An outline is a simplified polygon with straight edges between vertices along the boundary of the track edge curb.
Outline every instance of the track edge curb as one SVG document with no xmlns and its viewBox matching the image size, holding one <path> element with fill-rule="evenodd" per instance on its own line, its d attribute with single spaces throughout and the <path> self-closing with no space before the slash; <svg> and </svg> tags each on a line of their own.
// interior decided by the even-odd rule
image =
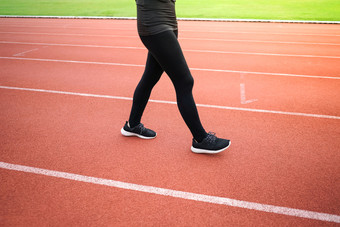
<svg viewBox="0 0 340 227">
<path fill-rule="evenodd" d="M 340 24 L 340 21 L 320 21 L 298 20 L 277 20 L 245 19 L 234 19 L 212 18 L 176 18 L 180 21 L 205 21 L 226 22 L 252 22 L 273 23 L 295 23 L 316 24 Z M 47 16 L 25 15 L 0 15 L 0 18 L 36 18 L 57 19 L 106 19 L 127 20 L 136 20 L 136 17 L 113 17 L 91 16 Z"/>
</svg>

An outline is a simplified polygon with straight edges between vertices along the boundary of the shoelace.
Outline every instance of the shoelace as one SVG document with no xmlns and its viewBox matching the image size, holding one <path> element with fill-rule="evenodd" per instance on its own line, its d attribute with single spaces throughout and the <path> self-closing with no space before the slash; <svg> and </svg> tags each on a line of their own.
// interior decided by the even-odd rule
<svg viewBox="0 0 340 227">
<path fill-rule="evenodd" d="M 217 134 L 213 132 L 209 132 L 206 138 L 206 141 L 209 143 L 214 143 L 216 141 L 217 137 L 215 135 Z"/>
<path fill-rule="evenodd" d="M 140 130 L 140 134 L 142 134 L 145 128 L 143 124 L 141 123 L 137 125 L 136 128 L 136 129 Z"/>
</svg>

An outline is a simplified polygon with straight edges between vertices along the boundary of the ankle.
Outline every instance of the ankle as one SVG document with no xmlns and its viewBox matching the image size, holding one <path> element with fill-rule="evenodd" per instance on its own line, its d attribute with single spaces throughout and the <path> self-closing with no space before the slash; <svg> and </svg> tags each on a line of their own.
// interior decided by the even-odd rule
<svg viewBox="0 0 340 227">
<path fill-rule="evenodd" d="M 127 125 L 129 128 L 133 128 L 140 124 L 140 122 L 136 123 L 132 122 L 131 124 L 129 120 L 127 123 Z"/>
<path fill-rule="evenodd" d="M 204 134 L 199 137 L 194 137 L 194 139 L 197 143 L 201 143 L 208 135 L 209 134 L 205 132 L 205 134 Z"/>
</svg>

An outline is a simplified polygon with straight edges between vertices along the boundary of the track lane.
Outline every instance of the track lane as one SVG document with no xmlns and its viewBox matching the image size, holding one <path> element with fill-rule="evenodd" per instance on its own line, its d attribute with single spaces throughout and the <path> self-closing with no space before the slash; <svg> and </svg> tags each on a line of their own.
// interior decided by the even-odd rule
<svg viewBox="0 0 340 227">
<path fill-rule="evenodd" d="M 118 132 L 129 111 L 130 105 L 128 101 L 87 99 L 47 94 L 30 94 L 23 92 L 1 91 L 2 118 L 5 119 L 1 137 L 7 139 L 1 144 L 9 151 L 1 155 L 2 160 L 17 161 L 21 163 L 79 173 L 90 173 L 96 176 L 149 184 L 210 194 L 246 199 L 259 202 L 283 205 L 336 214 L 339 206 L 338 202 L 339 195 L 333 188 L 337 185 L 335 173 L 339 172 L 337 135 L 340 134 L 338 121 L 331 120 L 261 114 L 199 108 L 204 123 L 217 130 L 218 135 L 227 135 L 234 141 L 230 151 L 217 157 L 193 156 L 189 150 L 191 138 L 183 123 L 175 106 L 151 103 L 144 118 L 150 127 L 158 129 L 159 135 L 158 140 L 151 141 L 155 146 L 136 140 L 123 141 L 121 137 L 113 136 L 112 132 Z M 301 219 L 293 219 L 276 215 L 268 217 L 262 213 L 225 210 L 215 207 L 178 201 L 159 199 L 152 196 L 132 196 L 128 191 L 126 198 L 133 200 L 134 204 L 126 208 L 126 199 L 117 204 L 119 211 L 112 209 L 111 191 L 99 194 L 108 199 L 108 203 L 84 195 L 83 199 L 79 199 L 79 192 L 83 188 L 87 195 L 89 187 L 72 188 L 76 185 L 71 183 L 59 187 L 71 191 L 66 198 L 71 202 L 66 204 L 59 200 L 54 203 L 65 210 L 55 219 L 70 221 L 64 218 L 70 208 L 76 211 L 75 217 L 85 217 L 92 220 L 100 214 L 111 224 L 113 214 L 126 210 L 120 223 L 149 220 L 151 212 L 157 213 L 152 220 L 172 223 L 173 217 L 179 214 L 183 220 L 200 223 L 208 221 L 216 224 L 231 223 L 249 225 L 256 223 L 272 225 L 291 223 L 293 225 L 313 225 L 328 224 Z M 27 211 L 35 204 L 38 211 L 33 214 L 51 215 L 47 212 L 41 212 L 47 201 L 53 201 L 55 189 L 55 181 L 49 178 L 52 193 L 41 201 L 41 195 L 34 195 L 38 202 L 33 203 L 24 196 L 32 192 L 25 187 L 14 204 L 26 204 L 21 212 L 27 217 L 40 223 L 43 219 L 34 217 Z M 44 85 L 53 86 L 51 81 L 41 75 L 24 79 L 24 83 L 39 83 L 39 77 Z M 84 90 L 97 89 L 97 85 L 89 86 L 87 82 L 80 83 L 80 77 L 69 74 L 71 80 L 81 85 Z M 54 86 L 67 86 L 68 80 L 62 77 Z M 102 86 L 109 75 L 111 68 L 104 68 L 105 79 L 97 84 Z M 7 82 L 17 83 L 22 74 L 17 74 L 14 80 L 5 76 Z M 137 158 L 135 146 L 142 147 Z M 169 81 L 164 80 L 165 87 L 170 91 Z M 316 83 L 310 87 L 319 91 L 319 87 Z M 170 209 L 163 212 L 163 204 Z M 104 211 L 100 212 L 101 207 L 110 207 Z M 214 210 L 213 218 L 207 214 Z M 135 72 L 125 69 L 121 72 Z M 169 150 L 159 150 L 164 146 Z M 96 188 L 92 195 L 101 189 Z M 155 205 L 159 200 L 162 206 Z M 129 77 L 128 82 L 136 79 Z M 168 118 L 156 118 L 160 115 Z M 5 192 L 5 196 L 14 194 Z M 56 79 L 61 74 L 55 73 Z M 35 176 L 29 179 L 34 182 Z M 191 210 L 200 211 L 194 214 Z M 229 127 L 221 128 L 221 124 Z M 13 177 L 14 181 L 21 178 Z M 92 69 L 95 73 L 98 67 Z M 178 138 L 178 133 L 184 137 Z M 28 133 L 33 137 L 27 138 Z M 86 207 L 83 211 L 78 208 Z M 112 212 L 102 214 L 108 210 Z M 306 90 L 310 84 L 305 85 Z M 27 179 L 26 173 L 23 178 Z"/>
<path fill-rule="evenodd" d="M 225 32 L 225 34 L 213 34 L 213 35 L 205 33 L 200 34 L 194 31 L 180 31 L 180 34 L 185 34 L 180 36 L 188 39 L 192 39 L 213 40 L 220 39 L 221 35 L 224 39 L 233 40 L 239 40 L 241 41 L 254 40 L 270 42 L 277 42 L 285 40 L 286 42 L 311 43 L 318 43 L 321 38 L 324 43 L 331 43 L 339 45 L 339 36 L 324 36 L 316 37 L 312 35 L 304 36 L 297 37 L 297 35 L 291 34 L 275 34 L 268 36 L 269 35 L 259 34 L 235 33 L 231 33 Z M 112 34 L 99 34 L 95 32 L 90 32 L 82 30 L 82 33 L 74 33 L 70 32 L 64 33 L 55 33 L 55 29 L 50 32 L 43 32 L 46 34 L 59 34 L 60 37 L 64 35 L 68 36 L 73 35 L 73 36 L 104 37 L 113 37 L 117 35 L 117 32 L 122 33 L 126 36 L 136 36 L 137 31 L 133 30 L 119 30 Z M 14 33 L 5 29 L 0 32 L 2 33 L 25 34 L 30 33 L 37 34 L 41 33 L 41 29 L 37 30 L 40 32 L 34 32 L 30 31 L 26 32 L 26 30 L 18 31 L 15 29 Z M 251 37 L 251 39 L 248 38 Z"/>
<path fill-rule="evenodd" d="M 296 45 L 284 43 L 263 43 L 259 46 L 258 43 L 243 43 L 243 45 L 237 44 L 237 41 L 224 42 L 223 46 L 219 41 L 204 41 L 204 45 L 202 47 L 202 40 L 194 40 L 180 39 L 180 43 L 184 51 L 197 52 L 203 51 L 210 52 L 218 52 L 226 54 L 230 54 L 234 52 L 247 55 L 294 55 L 302 57 L 307 57 L 334 58 L 339 57 L 340 43 L 338 48 L 330 45 L 314 45 L 300 44 L 298 50 Z M 119 37 L 119 36 L 113 38 L 107 42 L 103 41 L 99 42 L 97 41 L 93 42 L 92 39 L 86 42 L 72 39 L 67 39 L 61 42 L 60 38 L 56 39 L 47 40 L 46 37 L 34 36 L 35 41 L 27 37 L 23 38 L 19 36 L 11 34 L 8 38 L 2 38 L 0 41 L 1 44 L 12 45 L 22 45 L 55 46 L 68 46 L 70 47 L 75 46 L 87 48 L 89 47 L 93 48 L 122 49 L 132 49 L 145 48 L 138 39 L 136 42 L 136 37 L 131 37 L 127 38 L 123 36 Z"/>
<path fill-rule="evenodd" d="M 94 225 L 124 225 L 129 226 L 152 225 L 193 225 L 197 226 L 216 225 L 251 225 L 255 223 L 266 225 L 286 224 L 304 226 L 316 225 L 321 226 L 330 226 L 330 223 L 293 217 L 288 217 L 283 215 L 267 214 L 256 211 L 246 211 L 242 209 L 190 201 L 124 190 L 89 184 L 58 179 L 12 171 L 0 170 L 0 175 L 4 178 L 3 186 L 0 190 L 0 197 L 12 198 L 10 201 L 6 200 L 4 204 L 7 208 L 3 215 L 5 219 L 1 222 L 5 225 L 32 225 L 36 226 L 49 225 L 86 225 L 90 223 Z"/>
<path fill-rule="evenodd" d="M 339 43 L 339 39 L 340 33 L 338 29 L 339 25 L 305 24 L 264 23 L 260 23 L 208 22 L 197 22 L 179 21 L 179 26 L 181 33 L 190 36 L 195 35 L 195 37 L 202 37 L 214 38 L 220 36 L 228 36 L 228 38 L 237 37 L 240 39 L 249 39 L 249 35 L 254 39 L 258 38 L 262 40 L 273 39 L 283 39 L 297 41 L 314 41 L 320 39 Z M 39 31 L 43 30 L 64 33 L 62 32 L 74 31 L 79 32 L 83 29 L 88 34 L 117 34 L 117 32 L 132 35 L 136 35 L 136 20 L 129 21 L 115 20 L 87 20 L 53 19 L 47 19 L 43 20 L 39 19 L 19 18 L 13 20 L 22 21 L 27 21 L 20 27 L 11 27 L 12 18 L 2 18 L 0 25 L 0 30 L 23 31 Z M 33 23 L 38 25 L 30 27 Z"/>
<path fill-rule="evenodd" d="M 232 54 L 226 54 L 201 52 L 184 52 L 188 65 L 192 68 L 215 69 L 220 69 L 245 71 L 294 74 L 324 76 L 333 76 L 338 77 L 340 73 L 339 59 L 329 58 L 308 58 L 289 56 L 275 56 Z M 1 51 L 1 57 L 10 57 L 16 54 L 33 49 L 38 49 L 38 51 L 29 52 L 24 56 L 29 58 L 50 59 L 85 61 L 104 62 L 112 62 L 126 64 L 145 64 L 145 57 L 147 52 L 144 48 L 136 49 L 115 49 L 83 47 L 50 46 L 32 45 L 12 45 L 0 43 Z"/>
<path fill-rule="evenodd" d="M 337 24 L 321 24 L 287 23 L 266 23 L 232 22 L 188 21 L 180 21 L 178 22 L 182 30 L 197 30 L 205 28 L 207 32 L 226 31 L 245 32 L 255 32 L 262 33 L 266 32 L 273 33 L 282 33 L 283 31 L 286 33 L 294 34 L 298 33 L 303 34 L 330 35 L 340 35 Z M 113 20 L 109 19 L 107 20 L 85 19 L 57 19 L 25 18 L 0 18 L 0 26 L 9 28 L 14 27 L 26 27 L 33 28 L 38 27 L 43 28 L 47 28 L 51 27 L 55 28 L 74 29 L 72 28 L 81 29 L 107 30 L 116 29 L 136 29 L 136 20 Z M 271 31 L 267 31 L 269 27 Z"/>
<path fill-rule="evenodd" d="M 143 122 L 157 131 L 159 135 L 156 140 L 142 141 L 135 138 L 126 138 L 120 135 L 119 131 L 125 121 L 131 105 L 130 101 L 89 98 L 19 91 L 5 91 L 1 90 L 1 103 L 3 111 L 1 115 L 1 129 L 3 141 L 2 146 L 1 161 L 57 170 L 140 184 L 210 195 L 220 196 L 255 202 L 336 214 L 338 210 L 338 203 L 333 200 L 340 197 L 334 190 L 336 174 L 339 170 L 337 163 L 339 159 L 337 137 L 339 133 L 339 120 L 313 119 L 298 117 L 260 114 L 199 108 L 202 121 L 206 128 L 215 130 L 218 135 L 230 138 L 234 145 L 225 153 L 215 156 L 196 155 L 190 152 L 191 137 L 180 117 L 176 105 L 149 103 Z"/>
<path fill-rule="evenodd" d="M 340 86 L 340 81 L 336 80 L 303 78 L 297 78 L 276 76 L 256 75 L 244 75 L 237 73 L 203 72 L 198 71 L 192 71 L 195 79 L 194 92 L 194 96 L 197 103 L 224 106 L 245 107 L 249 108 L 296 112 L 340 116 L 340 105 L 337 101 L 340 97 L 337 91 Z M 74 92 L 128 97 L 132 97 L 134 89 L 143 72 L 143 67 L 130 67 L 67 63 L 24 61 L 4 60 L 0 60 L 3 66 L 0 78 L 0 85 L 27 88 L 38 88 L 50 90 Z M 168 77 L 164 74 L 159 82 L 155 87 L 152 93 L 151 99 L 157 100 L 176 101 L 174 89 L 171 82 Z M 245 101 L 256 99 L 256 101 L 245 104 L 241 104 L 241 85 L 244 84 L 244 95 Z M 20 67 L 16 66 L 20 63 Z"/>
</svg>

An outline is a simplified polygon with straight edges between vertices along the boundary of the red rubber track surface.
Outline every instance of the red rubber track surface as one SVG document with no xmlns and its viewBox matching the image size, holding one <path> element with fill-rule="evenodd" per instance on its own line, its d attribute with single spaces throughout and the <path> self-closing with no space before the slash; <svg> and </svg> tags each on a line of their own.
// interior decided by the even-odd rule
<svg viewBox="0 0 340 227">
<path fill-rule="evenodd" d="M 233 142 L 226 152 L 210 156 L 190 153 L 192 138 L 177 109 L 174 88 L 165 73 L 152 92 L 151 100 L 166 101 L 166 103 L 149 102 L 142 120 L 146 126 L 157 131 L 158 138 L 148 141 L 120 136 L 120 130 L 129 115 L 132 101 L 113 98 L 93 97 L 24 90 L 14 90 L 8 88 L 27 88 L 131 98 L 143 71 L 147 53 L 138 38 L 135 20 L 114 20 L 26 19 L 1 18 L 0 23 L 0 161 L 3 162 L 169 189 L 330 214 L 340 215 L 340 47 L 340 25 L 257 23 L 197 22 L 179 21 L 179 40 L 195 81 L 194 94 L 196 103 L 210 106 L 198 108 L 204 127 Z M 1 168 L 0 207 L 0 224 L 4 226 L 22 225 L 39 226 L 47 225 L 58 226 L 84 225 L 127 226 L 153 225 L 172 226 L 331 226 L 335 223 L 187 200 L 9 170 Z M 243 108 L 272 111 L 268 113 L 243 111 L 234 108 Z M 274 111 L 290 112 L 294 115 L 279 114 Z M 229 107 L 235 109 L 222 109 L 215 106 Z"/>
</svg>

